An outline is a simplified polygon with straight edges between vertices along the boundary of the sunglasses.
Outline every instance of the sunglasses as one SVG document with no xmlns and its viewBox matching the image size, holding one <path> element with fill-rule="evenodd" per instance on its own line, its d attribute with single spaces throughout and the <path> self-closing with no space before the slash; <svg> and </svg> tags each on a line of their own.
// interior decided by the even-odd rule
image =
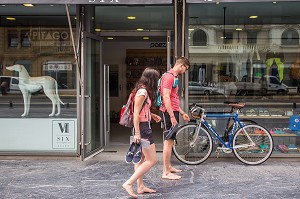
<svg viewBox="0 0 300 199">
<path fill-rule="evenodd" d="M 187 71 L 189 68 L 189 66 L 187 66 L 183 64 L 183 65 L 186 69 Z"/>
</svg>

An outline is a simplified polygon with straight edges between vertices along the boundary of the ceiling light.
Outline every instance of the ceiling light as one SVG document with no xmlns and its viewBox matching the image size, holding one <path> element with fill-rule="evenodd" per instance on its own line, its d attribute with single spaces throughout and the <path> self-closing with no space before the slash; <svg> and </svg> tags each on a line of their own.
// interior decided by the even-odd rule
<svg viewBox="0 0 300 199">
<path fill-rule="evenodd" d="M 194 31 L 194 29 L 192 28 L 187 29 L 190 31 Z"/>
<path fill-rule="evenodd" d="M 249 16 L 250 19 L 254 19 L 258 18 L 258 16 Z"/>
<path fill-rule="evenodd" d="M 127 18 L 130 20 L 135 20 L 137 18 L 134 16 L 128 16 Z"/>
<path fill-rule="evenodd" d="M 138 27 L 137 31 L 143 31 L 145 29 L 139 28 Z"/>
<path fill-rule="evenodd" d="M 216 3 L 217 5 L 221 3 L 219 2 L 218 0 Z"/>
<path fill-rule="evenodd" d="M 271 3 L 275 4 L 278 2 L 274 1 Z"/>
<path fill-rule="evenodd" d="M 237 28 L 234 30 L 240 31 L 243 29 L 241 28 Z"/>
<path fill-rule="evenodd" d="M 3 7 L 7 6 L 3 4 L 4 5 L 0 5 Z"/>
<path fill-rule="evenodd" d="M 97 32 L 100 32 L 102 30 L 99 28 L 95 28 L 96 33 Z"/>
<path fill-rule="evenodd" d="M 149 37 L 143 37 L 144 40 L 149 40 Z"/>
<path fill-rule="evenodd" d="M 17 19 L 13 17 L 12 17 L 6 17 L 7 20 L 12 20 L 13 21 Z"/>
<path fill-rule="evenodd" d="M 23 4 L 23 6 L 28 7 L 33 7 L 35 5 L 31 4 Z"/>
<path fill-rule="evenodd" d="M 113 40 L 113 38 L 111 37 L 107 37 L 107 40 Z"/>
<path fill-rule="evenodd" d="M 55 5 L 51 4 L 50 6 L 53 7 Z"/>
</svg>

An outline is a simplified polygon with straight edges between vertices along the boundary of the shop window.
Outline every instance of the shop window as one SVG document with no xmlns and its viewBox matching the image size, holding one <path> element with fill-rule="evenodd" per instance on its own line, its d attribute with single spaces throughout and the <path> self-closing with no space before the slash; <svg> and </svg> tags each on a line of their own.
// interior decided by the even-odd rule
<svg viewBox="0 0 300 199">
<path fill-rule="evenodd" d="M 29 34 L 30 36 L 29 31 L 30 30 L 22 30 L 21 33 L 21 41 L 22 47 L 30 47 L 30 41 Z"/>
<path fill-rule="evenodd" d="M 232 44 L 233 42 L 233 32 L 228 32 L 230 31 L 226 32 L 225 33 L 224 44 Z"/>
<path fill-rule="evenodd" d="M 247 44 L 256 44 L 257 42 L 257 32 L 247 32 Z"/>
<path fill-rule="evenodd" d="M 8 47 L 17 48 L 19 43 L 18 34 L 17 30 L 9 30 L 8 33 Z"/>
<path fill-rule="evenodd" d="M 207 46 L 207 37 L 206 33 L 202 30 L 201 29 L 196 31 L 195 31 L 193 35 L 193 45 L 196 46 Z"/>
<path fill-rule="evenodd" d="M 71 80 L 75 80 L 72 63 L 71 63 L 67 61 L 48 61 L 43 64 L 43 69 L 45 77 L 46 76 L 50 76 L 54 78 L 57 81 L 58 89 L 74 89 L 75 87 L 74 88 L 75 83 Z"/>
<path fill-rule="evenodd" d="M 282 35 L 281 39 L 282 41 L 282 45 L 298 45 L 299 43 L 299 33 L 294 29 L 290 28 L 290 29 L 285 30 Z"/>
</svg>

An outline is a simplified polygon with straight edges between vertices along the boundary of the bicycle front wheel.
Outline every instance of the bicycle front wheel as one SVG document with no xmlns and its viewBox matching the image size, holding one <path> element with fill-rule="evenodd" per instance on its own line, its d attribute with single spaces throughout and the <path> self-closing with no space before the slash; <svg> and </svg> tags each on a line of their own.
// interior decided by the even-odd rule
<svg viewBox="0 0 300 199">
<path fill-rule="evenodd" d="M 212 140 L 211 136 L 205 128 L 201 127 L 196 124 L 188 124 L 181 126 L 181 127 L 177 132 L 176 136 L 176 140 L 173 146 L 173 152 L 176 158 L 182 162 L 186 164 L 192 165 L 196 165 L 201 163 L 205 161 L 210 155 L 212 151 Z"/>
<path fill-rule="evenodd" d="M 249 124 L 238 130 L 235 134 L 233 140 L 233 150 L 236 157 L 242 162 L 249 165 L 256 165 L 260 164 L 264 162 L 271 156 L 273 149 L 273 140 L 271 135 L 268 130 L 263 127 L 256 124 Z"/>
</svg>

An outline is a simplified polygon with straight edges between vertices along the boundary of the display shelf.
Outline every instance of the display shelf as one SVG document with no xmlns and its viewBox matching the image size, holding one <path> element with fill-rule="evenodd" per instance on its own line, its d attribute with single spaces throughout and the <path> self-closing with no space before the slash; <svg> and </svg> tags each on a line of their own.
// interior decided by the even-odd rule
<svg viewBox="0 0 300 199">
<path fill-rule="evenodd" d="M 126 60 L 125 60 L 127 68 L 126 69 L 126 74 L 127 90 L 128 94 L 129 94 L 141 76 L 143 71 L 148 67 L 154 68 L 154 69 L 158 70 L 160 74 L 162 74 L 166 71 L 167 61 L 167 54 L 165 49 L 154 49 L 156 50 L 148 49 L 128 49 L 126 52 Z"/>
<path fill-rule="evenodd" d="M 246 119 L 288 119 L 291 117 L 289 116 L 252 116 L 242 115 L 244 116 L 239 116 L 239 118 Z"/>
<path fill-rule="evenodd" d="M 295 134 L 272 134 L 272 137 L 297 137 L 297 135 Z"/>
</svg>

